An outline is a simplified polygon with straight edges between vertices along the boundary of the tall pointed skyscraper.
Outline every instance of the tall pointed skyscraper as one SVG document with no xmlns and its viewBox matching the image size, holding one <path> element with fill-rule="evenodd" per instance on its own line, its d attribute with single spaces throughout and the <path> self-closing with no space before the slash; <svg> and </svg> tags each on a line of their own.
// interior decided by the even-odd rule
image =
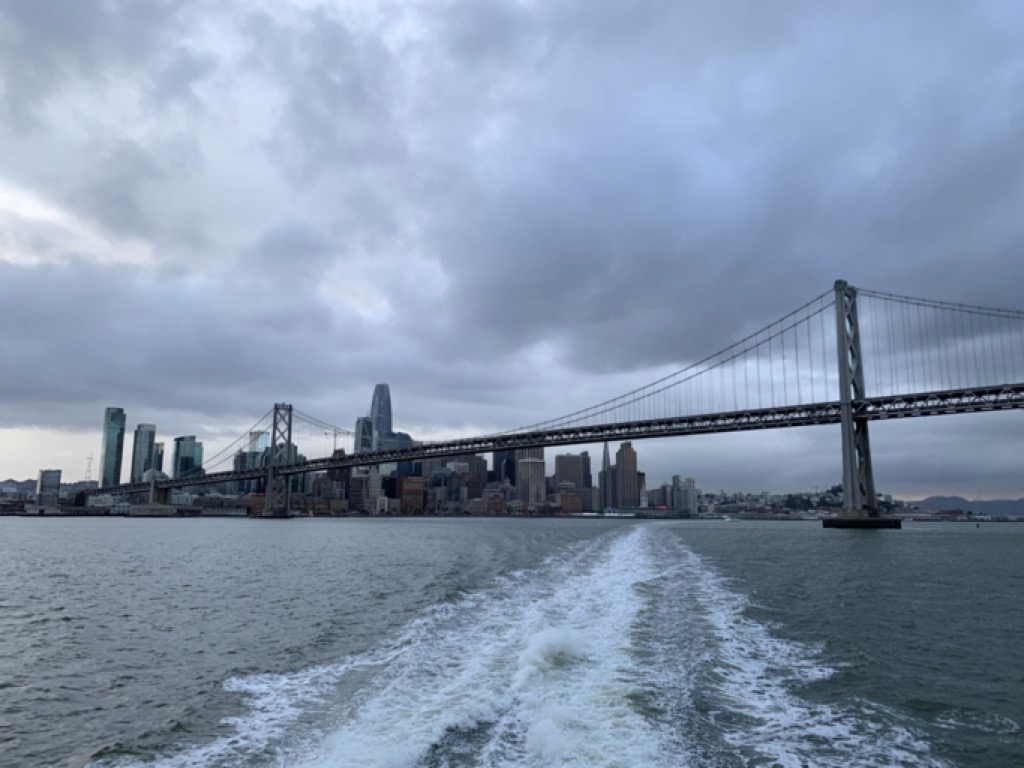
<svg viewBox="0 0 1024 768">
<path fill-rule="evenodd" d="M 389 387 L 387 383 L 376 384 L 371 402 L 370 417 L 373 433 L 373 444 L 374 450 L 382 446 L 383 440 L 391 434 L 393 430 L 391 400 Z"/>
</svg>

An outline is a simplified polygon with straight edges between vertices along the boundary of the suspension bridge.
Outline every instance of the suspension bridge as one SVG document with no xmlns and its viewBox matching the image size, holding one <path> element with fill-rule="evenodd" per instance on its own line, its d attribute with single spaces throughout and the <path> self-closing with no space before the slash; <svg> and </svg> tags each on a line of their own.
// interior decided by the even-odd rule
<svg viewBox="0 0 1024 768">
<path fill-rule="evenodd" d="M 834 286 L 791 312 L 720 351 L 629 392 L 552 419 L 478 437 L 434 441 L 356 452 L 354 431 L 304 413 L 289 404 L 277 403 L 232 444 L 204 461 L 203 466 L 173 478 L 100 489 L 113 495 L 149 493 L 150 501 L 165 501 L 171 489 L 256 481 L 266 486 L 264 516 L 288 516 L 292 476 L 324 471 L 501 451 L 602 442 L 831 424 L 840 424 L 844 509 L 837 527 L 895 527 L 899 524 L 880 515 L 876 500 L 868 425 L 873 421 L 1024 408 L 1024 312 L 918 298 L 857 288 L 838 280 Z M 261 466 L 247 466 L 238 459 L 259 449 L 265 457 Z"/>
</svg>

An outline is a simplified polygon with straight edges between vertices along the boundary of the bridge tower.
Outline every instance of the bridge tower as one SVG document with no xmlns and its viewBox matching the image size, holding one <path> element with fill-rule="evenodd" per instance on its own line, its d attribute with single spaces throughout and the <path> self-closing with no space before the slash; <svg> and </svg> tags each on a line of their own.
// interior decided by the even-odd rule
<svg viewBox="0 0 1024 768">
<path fill-rule="evenodd" d="M 277 468 L 295 461 L 294 448 L 292 442 L 292 405 L 275 402 L 270 433 L 271 438 L 268 454 L 265 499 L 263 517 L 288 517 L 290 510 L 290 494 L 291 484 L 288 477 L 274 472 Z"/>
<path fill-rule="evenodd" d="M 828 527 L 898 527 L 898 521 L 879 517 L 874 483 L 867 418 L 859 414 L 859 406 L 866 397 L 860 331 L 857 308 L 857 289 L 843 280 L 837 280 L 834 286 L 835 296 L 840 397 L 844 505 L 841 520 L 825 521 Z"/>
</svg>

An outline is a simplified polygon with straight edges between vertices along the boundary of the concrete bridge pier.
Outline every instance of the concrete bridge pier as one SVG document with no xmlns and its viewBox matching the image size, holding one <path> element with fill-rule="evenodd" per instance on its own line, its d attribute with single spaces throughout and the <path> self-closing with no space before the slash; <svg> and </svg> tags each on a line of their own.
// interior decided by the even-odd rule
<svg viewBox="0 0 1024 768">
<path fill-rule="evenodd" d="M 149 504 L 168 504 L 170 496 L 170 488 L 157 488 L 155 478 L 151 477 L 149 491 Z"/>
<path fill-rule="evenodd" d="M 866 398 L 857 307 L 857 290 L 842 280 L 837 280 L 834 287 L 835 295 L 840 396 L 844 505 L 841 515 L 837 518 L 822 521 L 825 528 L 901 528 L 901 522 L 895 518 L 881 516 L 878 509 L 873 474 L 867 417 L 862 415 L 860 406 Z"/>
</svg>

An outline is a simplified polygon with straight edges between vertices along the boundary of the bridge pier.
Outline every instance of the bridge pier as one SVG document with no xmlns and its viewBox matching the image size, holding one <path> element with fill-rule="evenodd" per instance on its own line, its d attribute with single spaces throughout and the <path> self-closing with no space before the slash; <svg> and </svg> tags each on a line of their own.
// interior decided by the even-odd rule
<svg viewBox="0 0 1024 768">
<path fill-rule="evenodd" d="M 840 412 L 844 502 L 842 513 L 838 518 L 823 521 L 825 528 L 900 528 L 900 521 L 894 518 L 882 517 L 878 510 L 871 457 L 868 423 L 863 407 L 866 398 L 857 307 L 857 290 L 842 280 L 837 280 L 834 286 L 835 296 L 840 394 Z"/>
<path fill-rule="evenodd" d="M 156 484 L 156 478 L 151 476 L 149 487 L 149 504 L 169 504 L 170 489 L 166 488 L 158 488 Z"/>
</svg>

